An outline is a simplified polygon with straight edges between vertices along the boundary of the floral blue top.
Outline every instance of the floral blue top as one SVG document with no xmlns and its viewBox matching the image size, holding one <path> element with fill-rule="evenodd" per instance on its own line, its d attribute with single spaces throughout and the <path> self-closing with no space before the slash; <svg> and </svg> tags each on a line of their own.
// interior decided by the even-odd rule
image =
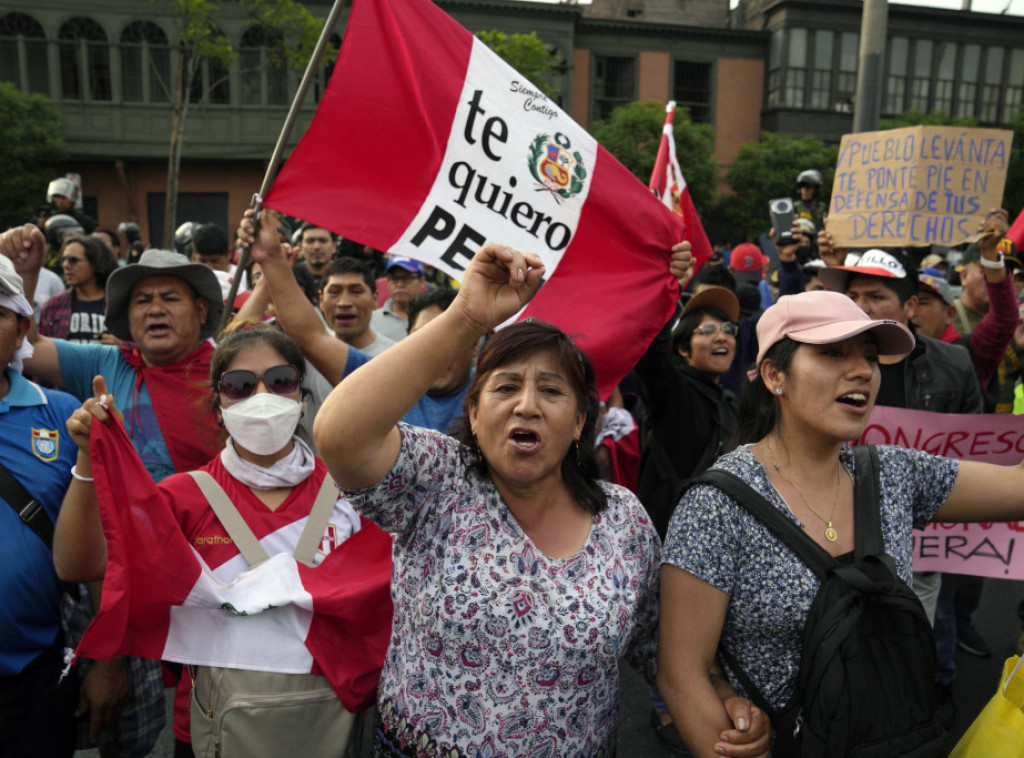
<svg viewBox="0 0 1024 758">
<path fill-rule="evenodd" d="M 710 485 L 698 485 L 688 490 L 673 514 L 666 537 L 662 561 L 680 568 L 725 592 L 730 598 L 720 640 L 773 707 L 780 708 L 790 702 L 799 671 L 804 624 L 820 584 L 814 573 L 762 524 L 728 496 Z M 893 558 L 901 578 L 909 585 L 912 580 L 912 528 L 925 525 L 949 496 L 958 473 L 958 461 L 893 446 L 879 446 L 881 526 L 885 551 Z M 714 467 L 736 474 L 790 518 L 801 526 L 770 483 L 766 469 L 745 446 L 719 459 Z M 854 471 L 853 449 L 845 445 L 841 452 L 841 462 L 850 473 Z M 731 684 L 741 693 L 743 687 L 730 675 Z"/>
<path fill-rule="evenodd" d="M 602 482 L 609 508 L 594 516 L 589 539 L 579 553 L 568 559 L 550 559 L 535 548 L 501 499 L 491 480 L 467 469 L 468 455 L 452 437 L 399 423 L 403 445 L 391 474 L 370 489 L 345 492 L 355 509 L 394 536 L 393 632 L 379 688 L 378 705 L 392 754 L 463 756 L 597 756 L 613 754 L 616 737 L 620 658 L 626 657 L 653 682 L 656 647 L 659 539 L 638 499 L 624 488 Z"/>
</svg>

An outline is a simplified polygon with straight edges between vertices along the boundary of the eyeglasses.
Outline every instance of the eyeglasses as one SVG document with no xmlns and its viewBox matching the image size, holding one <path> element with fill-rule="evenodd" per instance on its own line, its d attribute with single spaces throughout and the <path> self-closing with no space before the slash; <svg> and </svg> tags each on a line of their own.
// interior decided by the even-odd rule
<svg viewBox="0 0 1024 758">
<path fill-rule="evenodd" d="M 225 372 L 222 376 L 220 382 L 220 391 L 228 400 L 235 401 L 241 400 L 252 396 L 261 378 L 268 390 L 276 395 L 287 395 L 295 393 L 299 388 L 301 381 L 298 368 L 290 364 L 282 364 L 268 369 L 261 375 L 248 370 L 234 370 Z"/>
<path fill-rule="evenodd" d="M 83 262 L 86 259 L 82 257 L 68 256 L 63 256 L 60 258 L 60 262 L 62 265 L 66 263 L 73 266 Z"/>
<path fill-rule="evenodd" d="M 694 334 L 701 334 L 705 336 L 714 336 L 721 330 L 725 335 L 736 337 L 739 331 L 737 323 L 727 322 L 719 324 L 714 322 L 706 322 L 701 324 L 694 330 Z"/>
<path fill-rule="evenodd" d="M 388 274 L 387 277 L 388 281 L 397 284 L 406 285 L 417 281 L 421 278 L 421 274 L 400 275 Z"/>
</svg>

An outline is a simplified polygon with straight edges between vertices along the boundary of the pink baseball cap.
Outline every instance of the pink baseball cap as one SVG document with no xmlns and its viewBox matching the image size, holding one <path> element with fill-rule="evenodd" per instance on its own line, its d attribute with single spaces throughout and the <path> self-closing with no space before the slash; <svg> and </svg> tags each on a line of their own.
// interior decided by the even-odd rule
<svg viewBox="0 0 1024 758">
<path fill-rule="evenodd" d="M 757 325 L 759 349 L 755 366 L 759 366 L 765 355 L 774 344 L 786 337 L 800 343 L 813 344 L 826 344 L 841 341 L 870 330 L 874 335 L 880 355 L 907 354 L 914 348 L 915 340 L 909 329 L 900 322 L 892 320 L 872 320 L 845 294 L 828 291 L 814 291 L 780 297 L 778 301 L 764 312 Z M 747 376 L 752 382 L 757 377 L 756 367 Z"/>
</svg>

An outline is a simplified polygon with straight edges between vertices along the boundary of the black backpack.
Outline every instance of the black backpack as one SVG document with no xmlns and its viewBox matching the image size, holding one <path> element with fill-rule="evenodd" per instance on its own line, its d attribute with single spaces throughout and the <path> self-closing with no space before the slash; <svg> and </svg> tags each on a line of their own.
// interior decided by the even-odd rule
<svg viewBox="0 0 1024 758">
<path fill-rule="evenodd" d="M 878 504 L 878 456 L 874 446 L 856 446 L 854 561 L 839 563 L 795 524 L 735 475 L 714 468 L 693 480 L 714 485 L 734 499 L 779 537 L 821 579 L 821 586 L 807 616 L 797 688 L 790 702 L 781 710 L 773 710 L 722 644 L 718 653 L 755 703 L 771 716 L 776 735 L 774 756 L 877 758 L 928 758 L 946 755 L 945 736 L 935 716 L 935 652 L 933 632 L 919 600 L 898 575 L 892 558 L 884 553 Z"/>
</svg>

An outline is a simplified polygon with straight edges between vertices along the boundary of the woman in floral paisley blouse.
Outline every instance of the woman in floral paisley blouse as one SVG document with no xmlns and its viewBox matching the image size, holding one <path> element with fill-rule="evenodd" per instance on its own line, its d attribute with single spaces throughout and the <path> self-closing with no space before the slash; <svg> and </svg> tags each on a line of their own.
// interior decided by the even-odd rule
<svg viewBox="0 0 1024 758">
<path fill-rule="evenodd" d="M 610 756 L 615 754 L 620 658 L 626 657 L 653 681 L 660 542 L 640 503 L 626 489 L 595 480 L 592 421 L 597 402 L 591 363 L 563 332 L 548 324 L 528 322 L 502 329 L 483 350 L 466 403 L 467 428 L 463 441 L 397 422 L 457 355 L 522 308 L 539 285 L 543 269 L 538 256 L 488 244 L 472 259 L 456 301 L 440 316 L 345 379 L 323 405 L 314 426 L 317 444 L 329 469 L 356 509 L 393 535 L 395 623 L 378 696 L 379 719 L 375 733 L 375 756 Z M 725 755 L 756 755 L 767 743 L 766 719 L 746 701 L 733 696 L 727 703 L 738 729 L 726 730 Z"/>
</svg>

